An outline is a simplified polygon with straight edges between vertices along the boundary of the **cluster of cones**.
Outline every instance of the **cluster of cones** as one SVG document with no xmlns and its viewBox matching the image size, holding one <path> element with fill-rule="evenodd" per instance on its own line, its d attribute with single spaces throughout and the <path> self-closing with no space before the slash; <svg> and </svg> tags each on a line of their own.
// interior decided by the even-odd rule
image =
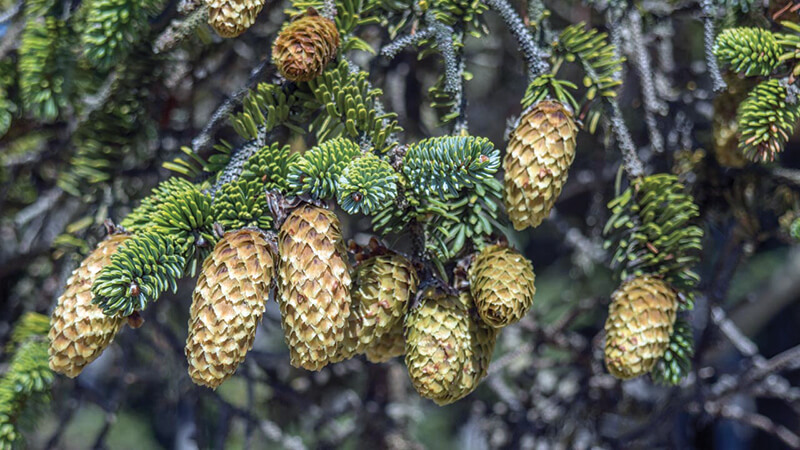
<svg viewBox="0 0 800 450">
<path fill-rule="evenodd" d="M 472 392 L 487 372 L 499 329 L 521 319 L 532 305 L 535 290 L 532 264 L 517 252 L 503 245 L 488 246 L 474 257 L 460 291 L 428 280 L 421 285 L 415 264 L 402 255 L 374 244 L 357 256 L 358 264 L 352 269 L 336 215 L 324 207 L 303 203 L 293 209 L 281 226 L 276 239 L 257 229 L 242 229 L 224 234 L 205 261 L 193 294 L 185 352 L 190 376 L 195 383 L 214 388 L 232 376 L 251 348 L 273 284 L 276 288 L 285 340 L 293 366 L 313 371 L 363 353 L 369 361 L 379 363 L 404 354 L 413 386 L 422 395 L 440 404 L 451 403 Z M 114 234 L 102 241 L 74 272 L 52 315 L 50 335 L 50 363 L 53 370 L 74 377 L 109 345 L 125 319 L 106 315 L 91 302 L 91 283 L 128 234 Z"/>
</svg>

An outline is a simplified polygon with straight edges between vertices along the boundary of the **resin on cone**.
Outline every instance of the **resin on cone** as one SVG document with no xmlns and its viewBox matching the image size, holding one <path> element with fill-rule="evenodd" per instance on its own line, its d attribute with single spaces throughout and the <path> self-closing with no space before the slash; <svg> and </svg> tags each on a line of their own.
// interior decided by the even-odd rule
<svg viewBox="0 0 800 450">
<path fill-rule="evenodd" d="M 497 328 L 506 326 L 520 320 L 531 308 L 536 290 L 534 284 L 535 276 L 531 262 L 518 252 L 508 247 L 497 245 L 492 245 L 484 248 L 476 257 L 470 266 L 469 277 L 471 294 L 475 301 L 477 311 L 483 321 L 490 326 Z"/>
<path fill-rule="evenodd" d="M 335 24 L 332 20 L 319 15 L 314 9 L 310 8 L 306 13 L 285 26 L 276 39 L 272 51 L 273 62 L 281 74 L 288 80 L 295 82 L 304 82 L 312 80 L 321 74 L 325 68 L 335 57 L 340 43 L 340 36 Z"/>
<path fill-rule="evenodd" d="M 235 373 L 237 368 L 252 347 L 258 324 L 262 318 L 274 273 L 274 261 L 266 239 L 259 231 L 243 229 L 238 231 L 226 233 L 218 242 L 212 252 L 205 260 L 193 294 L 185 352 L 188 364 L 189 375 L 196 384 L 215 388 Z"/>
<path fill-rule="evenodd" d="M 339 221 L 333 212 L 320 207 L 304 204 L 293 210 L 282 225 L 278 236 L 280 289 L 279 302 L 285 339 L 290 351 L 290 361 L 293 366 L 318 371 L 334 358 L 339 350 L 339 343 L 344 339 L 346 326 L 351 312 L 350 285 L 350 266 L 341 233 Z"/>
<path fill-rule="evenodd" d="M 449 404 L 452 400 L 454 391 L 458 389 L 466 357 L 466 347 L 469 337 L 468 311 L 458 297 L 445 294 L 434 288 L 428 288 L 423 294 L 418 305 L 407 314 L 405 321 L 405 361 L 412 384 L 420 395 L 429 399 L 440 405 Z"/>
<path fill-rule="evenodd" d="M 208 23 L 216 32 L 220 36 L 224 38 L 232 38 L 237 37 L 255 23 L 256 18 L 263 7 L 265 2 L 264 0 L 206 0 L 208 7 Z"/>
<path fill-rule="evenodd" d="M 515 229 L 520 230 L 530 227 L 536 227 L 548 216 L 558 197 L 567 179 L 569 168 L 575 157 L 576 138 L 578 129 L 574 121 L 572 112 L 560 102 L 545 100 L 537 103 L 523 114 L 519 123 L 511 135 L 503 161 L 504 175 L 504 199 L 508 215 Z"/>
<path fill-rule="evenodd" d="M 105 315 L 101 308 L 92 303 L 91 287 L 100 271 L 110 263 L 111 257 L 120 245 L 131 236 L 127 234 L 114 234 L 99 243 L 96 249 L 87 256 L 67 281 L 65 292 L 59 298 L 51 318 L 51 326 L 49 332 L 49 365 L 52 370 L 73 378 L 79 374 L 85 366 L 97 358 L 113 340 L 123 323 L 125 318 Z"/>
<path fill-rule="evenodd" d="M 646 275 L 629 279 L 613 293 L 608 316 L 605 325 L 606 336 L 605 347 L 605 363 L 610 373 L 619 379 L 629 379 L 648 373 L 668 348 L 675 321 L 678 304 L 677 294 L 665 281 Z"/>
</svg>

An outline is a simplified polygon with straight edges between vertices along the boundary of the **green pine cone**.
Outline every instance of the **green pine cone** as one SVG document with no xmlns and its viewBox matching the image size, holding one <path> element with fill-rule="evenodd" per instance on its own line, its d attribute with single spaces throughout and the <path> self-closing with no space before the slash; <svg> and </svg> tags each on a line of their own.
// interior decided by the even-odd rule
<svg viewBox="0 0 800 450">
<path fill-rule="evenodd" d="M 503 246 L 493 245 L 486 247 L 479 253 L 470 266 L 469 277 L 471 294 L 474 299 L 480 318 L 490 327 L 499 328 L 507 326 L 520 320 L 530 309 L 532 305 L 536 289 L 534 284 L 535 276 L 531 262 L 517 251 Z"/>
<path fill-rule="evenodd" d="M 353 288 L 351 295 L 353 302 L 358 304 L 358 309 L 361 316 L 361 331 L 358 338 L 364 346 L 369 346 L 375 341 L 394 328 L 398 323 L 402 322 L 408 303 L 412 300 L 418 286 L 418 276 L 410 261 L 397 253 L 390 253 L 383 255 L 375 256 L 360 263 L 355 271 Z"/>
<path fill-rule="evenodd" d="M 447 295 L 434 288 L 428 288 L 423 294 L 419 305 L 411 310 L 405 318 L 405 336 L 406 342 L 405 361 L 412 384 L 420 395 L 442 405 L 452 402 L 453 392 L 457 389 L 467 357 L 466 348 L 469 341 L 469 332 L 468 311 L 458 297 Z"/>
</svg>

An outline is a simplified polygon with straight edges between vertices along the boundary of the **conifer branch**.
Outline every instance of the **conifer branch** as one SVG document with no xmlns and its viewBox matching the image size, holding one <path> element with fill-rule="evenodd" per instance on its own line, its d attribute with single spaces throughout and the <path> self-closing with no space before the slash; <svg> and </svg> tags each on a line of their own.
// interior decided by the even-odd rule
<svg viewBox="0 0 800 450">
<path fill-rule="evenodd" d="M 726 89 L 727 85 L 722 76 L 713 50 L 716 39 L 714 25 L 714 6 L 712 0 L 702 0 L 704 35 L 704 43 L 707 67 L 712 80 L 713 90 L 718 92 Z"/>
<path fill-rule="evenodd" d="M 488 6 L 498 12 L 505 22 L 511 32 L 515 37 L 524 56 L 528 66 L 529 75 L 529 82 L 550 70 L 547 60 L 549 55 L 539 47 L 536 44 L 532 36 L 512 6 L 505 0 L 484 0 Z"/>
<path fill-rule="evenodd" d="M 656 153 L 664 153 L 664 147 L 663 137 L 658 129 L 658 125 L 655 116 L 657 114 L 661 115 L 666 113 L 666 106 L 658 100 L 654 87 L 653 78 L 652 62 L 647 49 L 644 43 L 644 39 L 642 33 L 642 22 L 640 13 L 635 9 L 631 9 L 628 16 L 630 31 L 634 56 L 633 61 L 639 75 L 642 87 L 642 95 L 645 112 L 645 120 L 648 130 L 650 138 L 650 144 Z"/>
</svg>

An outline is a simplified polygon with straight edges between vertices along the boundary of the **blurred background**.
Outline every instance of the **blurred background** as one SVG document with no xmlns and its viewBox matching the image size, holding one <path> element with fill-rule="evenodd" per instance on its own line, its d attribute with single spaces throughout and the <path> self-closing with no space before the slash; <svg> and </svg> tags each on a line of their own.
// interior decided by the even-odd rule
<svg viewBox="0 0 800 450">
<path fill-rule="evenodd" d="M 56 376 L 51 403 L 37 414 L 26 435 L 28 448 L 182 448 L 410 448 L 457 449 L 518 448 L 540 449 L 635 448 L 770 449 L 800 447 L 800 253 L 786 228 L 797 213 L 800 182 L 800 141 L 793 136 L 777 164 L 747 165 L 736 152 L 735 129 L 730 129 L 741 94 L 712 92 L 705 56 L 702 4 L 690 1 L 593 2 L 547 1 L 553 30 L 582 21 L 607 32 L 606 14 L 611 7 L 629 11 L 612 37 L 628 60 L 618 99 L 648 173 L 670 172 L 679 175 L 700 206 L 705 238 L 699 273 L 702 279 L 692 318 L 696 349 L 692 372 L 679 387 L 657 386 L 647 377 L 620 383 L 603 367 L 602 334 L 610 293 L 616 288 L 602 234 L 622 157 L 603 120 L 594 135 L 581 130 L 576 160 L 552 218 L 534 230 L 508 234 L 534 263 L 537 290 L 532 314 L 500 334 L 488 377 L 472 395 L 443 408 L 415 394 L 401 358 L 376 366 L 359 357 L 312 373 L 290 367 L 276 302 L 270 301 L 254 347 L 236 376 L 214 391 L 193 385 L 188 377 L 184 349 L 193 280 L 184 280 L 177 294 L 166 294 L 143 312 L 144 326 L 136 330 L 125 327 L 103 355 L 74 380 Z M 221 40 L 205 25 L 158 57 L 141 60 L 153 81 L 146 96 L 146 114 L 134 123 L 138 140 L 119 149 L 125 154 L 110 179 L 88 192 L 68 193 L 57 182 L 74 162 L 76 129 L 82 124 L 79 112 L 45 124 L 17 117 L 0 143 L 0 344 L 8 341 L 14 322 L 26 311 L 49 313 L 69 274 L 103 235 L 104 219 L 121 220 L 155 184 L 171 175 L 161 164 L 180 156 L 180 148 L 209 130 L 214 139 L 242 143 L 227 123 L 204 130 L 216 110 L 243 88 L 277 78 L 272 66 L 253 72 L 270 53 L 272 41 L 284 20 L 288 2 L 268 1 L 252 29 L 234 40 Z M 521 113 L 520 100 L 527 85 L 524 64 L 513 37 L 494 10 L 481 16 L 489 33 L 465 39 L 469 131 L 504 148 L 508 122 Z M 426 95 L 443 69 L 440 55 L 420 58 L 412 48 L 391 60 L 359 51 L 348 56 L 370 73 L 372 84 L 383 89 L 385 108 L 398 113 L 405 143 L 448 132 Z M 724 1 L 720 24 L 775 26 L 771 15 L 788 2 Z M 0 0 L 0 65 L 14 66 L 22 25 L 18 1 Z M 172 2 L 151 22 L 153 43 L 163 37 L 188 2 Z M 366 243 L 369 222 L 342 215 L 347 237 Z M 370 24 L 359 34 L 377 50 L 390 41 L 384 27 Z M 644 115 L 653 114 L 664 145 L 654 148 Z M 516 0 L 511 2 L 524 17 L 538 5 Z M 568 66 L 561 70 L 582 86 L 579 70 Z M 291 143 L 299 151 L 312 143 L 297 139 Z M 793 10 L 780 19 L 798 19 Z M 729 78 L 732 88 L 746 82 Z"/>
</svg>

